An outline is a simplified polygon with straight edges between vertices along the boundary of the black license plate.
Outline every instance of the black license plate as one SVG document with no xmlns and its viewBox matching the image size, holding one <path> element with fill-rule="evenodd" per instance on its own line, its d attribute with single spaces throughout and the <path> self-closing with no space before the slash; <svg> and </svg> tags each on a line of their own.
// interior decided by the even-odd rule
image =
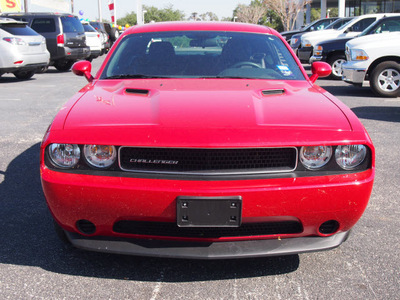
<svg viewBox="0 0 400 300">
<path fill-rule="evenodd" d="M 180 227 L 239 227 L 241 223 L 242 207 L 242 200 L 241 196 L 219 197 L 195 197 L 179 196 L 177 199 L 177 225 Z"/>
</svg>

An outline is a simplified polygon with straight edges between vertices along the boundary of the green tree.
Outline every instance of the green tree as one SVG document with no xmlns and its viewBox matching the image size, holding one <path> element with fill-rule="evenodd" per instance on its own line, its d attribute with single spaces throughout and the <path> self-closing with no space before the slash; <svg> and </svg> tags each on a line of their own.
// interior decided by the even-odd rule
<svg viewBox="0 0 400 300">
<path fill-rule="evenodd" d="M 171 21 L 180 21 L 184 19 L 184 13 L 179 10 L 175 10 L 172 5 L 170 5 L 163 9 L 159 9 L 153 6 L 143 6 L 143 11 L 146 11 L 144 15 L 144 20 L 146 24 L 152 21 L 156 22 Z M 123 26 L 127 24 L 131 26 L 137 24 L 137 16 L 135 12 L 131 12 L 124 17 L 117 20 L 117 24 Z"/>
</svg>

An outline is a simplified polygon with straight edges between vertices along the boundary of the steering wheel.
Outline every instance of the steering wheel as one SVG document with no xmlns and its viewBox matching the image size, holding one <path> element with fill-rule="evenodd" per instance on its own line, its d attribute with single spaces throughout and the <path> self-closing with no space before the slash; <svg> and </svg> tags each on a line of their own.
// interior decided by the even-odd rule
<svg viewBox="0 0 400 300">
<path fill-rule="evenodd" d="M 239 68 L 247 66 L 255 68 L 261 68 L 263 67 L 258 64 L 253 62 L 247 61 L 241 61 L 243 62 L 239 62 L 231 66 L 230 68 Z"/>
</svg>

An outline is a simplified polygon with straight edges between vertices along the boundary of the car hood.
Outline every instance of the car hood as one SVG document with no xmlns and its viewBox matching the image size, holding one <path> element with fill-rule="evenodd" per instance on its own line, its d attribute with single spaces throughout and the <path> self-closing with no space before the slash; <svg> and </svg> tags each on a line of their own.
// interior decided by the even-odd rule
<svg viewBox="0 0 400 300">
<path fill-rule="evenodd" d="M 391 45 L 396 44 L 398 40 L 399 42 L 400 32 L 387 32 L 383 33 L 377 34 L 364 35 L 366 36 L 357 37 L 347 42 L 346 45 L 350 47 L 351 48 L 360 48 L 363 49 L 366 45 L 367 47 L 368 48 L 376 48 L 383 47 L 386 45 L 383 43 L 388 43 Z"/>
<path fill-rule="evenodd" d="M 337 104 L 328 98 L 329 93 L 322 94 L 318 87 L 312 87 L 308 81 L 283 82 L 285 81 L 204 79 L 153 79 L 151 80 L 104 80 L 90 87 L 73 107 L 66 118 L 63 130 L 68 131 L 70 136 L 75 135 L 75 140 L 90 140 L 92 136 L 99 135 L 120 143 L 132 143 L 132 137 L 137 138 L 135 144 L 157 143 L 161 141 L 180 144 L 184 141 L 190 143 L 213 144 L 223 141 L 227 143 L 265 142 L 282 143 L 282 134 L 295 142 L 310 138 L 318 132 L 320 140 L 327 131 L 337 134 L 352 130 L 349 121 Z"/>
</svg>

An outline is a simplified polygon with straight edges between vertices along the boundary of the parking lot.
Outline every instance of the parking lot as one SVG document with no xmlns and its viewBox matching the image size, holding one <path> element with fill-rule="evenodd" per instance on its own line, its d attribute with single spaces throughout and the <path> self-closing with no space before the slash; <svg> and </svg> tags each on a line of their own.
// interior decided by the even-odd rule
<svg viewBox="0 0 400 300">
<path fill-rule="evenodd" d="M 39 165 L 39 150 L 41 138 L 57 112 L 66 101 L 87 82 L 84 78 L 75 76 L 71 72 L 61 73 L 51 67 L 46 73 L 36 75 L 29 81 L 17 81 L 13 75 L 3 75 L 0 79 L 0 148 L 0 216 L 2 227 L 0 235 L 0 294 L 2 299 L 243 299 L 398 299 L 400 292 L 400 238 L 398 233 L 400 225 L 399 190 L 400 175 L 398 154 L 400 146 L 400 98 L 376 98 L 368 88 L 357 88 L 340 81 L 318 80 L 318 84 L 339 98 L 355 112 L 367 129 L 376 147 L 376 178 L 371 200 L 364 215 L 354 228 L 349 240 L 338 248 L 330 251 L 279 257 L 214 261 L 200 261 L 136 257 L 86 252 L 71 248 L 61 243 L 53 231 L 52 218 L 47 208 L 40 184 Z M 102 59 L 96 59 L 93 63 L 94 70 L 98 69 Z"/>
</svg>

